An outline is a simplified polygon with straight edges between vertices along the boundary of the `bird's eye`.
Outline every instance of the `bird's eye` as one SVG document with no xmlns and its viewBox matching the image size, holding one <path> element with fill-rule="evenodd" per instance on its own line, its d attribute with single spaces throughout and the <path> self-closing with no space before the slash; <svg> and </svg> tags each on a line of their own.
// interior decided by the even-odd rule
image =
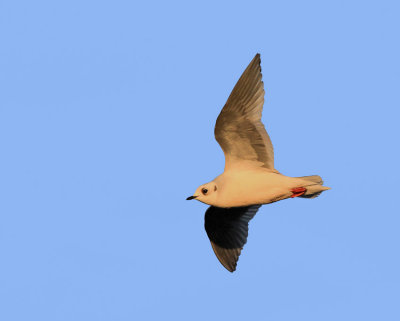
<svg viewBox="0 0 400 321">
<path fill-rule="evenodd" d="M 205 195 L 208 193 L 208 189 L 204 188 L 202 188 L 201 192 Z"/>
</svg>

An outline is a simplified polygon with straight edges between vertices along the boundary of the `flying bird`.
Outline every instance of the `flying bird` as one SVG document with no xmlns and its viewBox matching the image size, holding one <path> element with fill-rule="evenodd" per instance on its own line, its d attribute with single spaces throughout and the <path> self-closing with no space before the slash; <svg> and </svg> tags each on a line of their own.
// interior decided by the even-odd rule
<svg viewBox="0 0 400 321">
<path fill-rule="evenodd" d="M 235 271 L 237 262 L 244 245 L 247 241 L 249 221 L 253 218 L 262 205 L 271 203 L 289 198 L 315 198 L 330 187 L 323 186 L 322 178 L 317 175 L 298 177 L 290 177 L 282 174 L 275 169 L 273 147 L 270 139 L 261 120 L 265 92 L 262 80 L 260 54 L 256 54 L 236 84 L 216 121 L 214 134 L 225 155 L 225 167 L 223 173 L 210 182 L 199 186 L 193 195 L 188 197 L 187 200 L 195 199 L 206 204 L 210 205 L 205 214 L 205 228 L 215 254 L 223 266 L 231 272 Z"/>
</svg>

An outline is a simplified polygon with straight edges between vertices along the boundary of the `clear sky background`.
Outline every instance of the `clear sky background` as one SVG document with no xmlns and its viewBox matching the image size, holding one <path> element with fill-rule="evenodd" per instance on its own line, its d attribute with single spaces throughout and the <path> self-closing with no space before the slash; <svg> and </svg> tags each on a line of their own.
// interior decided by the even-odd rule
<svg viewBox="0 0 400 321">
<path fill-rule="evenodd" d="M 400 296 L 399 125 L 400 89 L 399 8 L 398 1 L 179 1 L 37 1 L 0 1 L 0 319 L 5 321 L 24 320 L 275 320 L 325 320 L 400 320 Z M 203 227 L 206 205 L 185 200 L 197 187 L 223 172 L 224 156 L 213 136 L 214 123 L 236 81 L 256 53 L 260 51 L 266 93 L 263 120 L 275 146 L 276 169 L 289 176 L 320 174 L 332 189 L 314 200 L 291 199 L 262 207 L 251 223 L 249 237 L 235 273 L 226 272 L 214 255 Z"/>
</svg>

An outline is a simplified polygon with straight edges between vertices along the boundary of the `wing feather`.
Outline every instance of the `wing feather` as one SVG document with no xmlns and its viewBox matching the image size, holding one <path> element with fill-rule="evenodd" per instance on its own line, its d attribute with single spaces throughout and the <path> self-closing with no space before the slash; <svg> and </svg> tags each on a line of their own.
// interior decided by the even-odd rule
<svg viewBox="0 0 400 321">
<path fill-rule="evenodd" d="M 262 80 L 260 55 L 258 53 L 248 66 L 236 84 L 217 119 L 214 132 L 217 141 L 223 150 L 225 155 L 225 169 L 229 169 L 238 165 L 245 163 L 274 170 L 274 162 L 273 147 L 270 139 L 261 120 L 265 92 Z"/>
<path fill-rule="evenodd" d="M 205 214 L 205 228 L 215 254 L 222 265 L 232 273 L 236 268 L 237 262 L 243 248 L 247 241 L 248 231 L 248 222 L 254 217 L 261 205 L 251 205 L 253 206 L 226 208 L 222 208 L 211 206 L 208 208 Z"/>
</svg>

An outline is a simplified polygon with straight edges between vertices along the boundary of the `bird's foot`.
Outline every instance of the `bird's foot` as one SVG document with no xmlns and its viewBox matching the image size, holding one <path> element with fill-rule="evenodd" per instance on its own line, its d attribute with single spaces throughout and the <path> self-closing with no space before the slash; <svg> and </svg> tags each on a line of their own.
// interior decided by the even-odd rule
<svg viewBox="0 0 400 321">
<path fill-rule="evenodd" d="M 302 187 L 296 187 L 298 188 L 294 188 L 290 191 L 294 194 L 291 195 L 291 198 L 297 197 L 303 195 L 307 190 L 306 188 Z"/>
</svg>

